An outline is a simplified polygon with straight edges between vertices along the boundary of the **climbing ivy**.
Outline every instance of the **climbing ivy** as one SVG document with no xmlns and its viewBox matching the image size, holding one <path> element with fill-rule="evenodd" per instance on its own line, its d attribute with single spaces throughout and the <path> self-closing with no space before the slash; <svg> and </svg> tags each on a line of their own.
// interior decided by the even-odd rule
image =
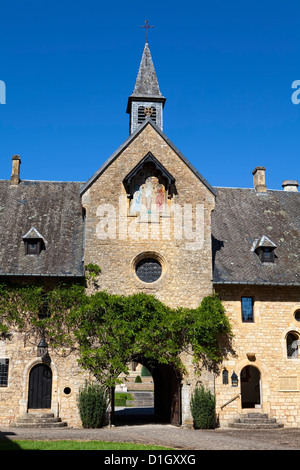
<svg viewBox="0 0 300 470">
<path fill-rule="evenodd" d="M 222 304 L 217 295 L 205 297 L 197 309 L 180 308 L 172 309 L 153 296 L 141 293 L 128 296 L 114 295 L 103 292 L 88 294 L 84 286 L 76 284 L 68 285 L 62 284 L 46 292 L 40 286 L 10 287 L 0 284 L 0 335 L 4 338 L 9 338 L 12 331 L 23 332 L 24 341 L 36 345 L 43 334 L 52 350 L 59 354 L 69 354 L 73 351 L 77 352 L 80 366 L 94 375 L 97 380 L 107 388 L 116 385 L 120 373 L 128 373 L 128 363 L 132 360 L 146 360 L 148 365 L 158 363 L 172 365 L 183 372 L 185 369 L 180 357 L 183 352 L 192 354 L 195 365 L 203 364 L 213 368 L 221 361 L 230 344 L 231 328 Z"/>
</svg>

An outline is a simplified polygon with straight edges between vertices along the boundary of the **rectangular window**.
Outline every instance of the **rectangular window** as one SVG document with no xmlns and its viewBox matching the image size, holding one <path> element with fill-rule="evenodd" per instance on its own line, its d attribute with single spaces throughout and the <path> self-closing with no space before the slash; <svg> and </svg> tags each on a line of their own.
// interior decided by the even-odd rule
<svg viewBox="0 0 300 470">
<path fill-rule="evenodd" d="M 242 321 L 245 322 L 254 322 L 253 305 L 254 305 L 253 298 L 254 297 L 243 297 L 241 298 L 242 316 Z"/>
<path fill-rule="evenodd" d="M 9 359 L 0 359 L 0 387 L 7 387 L 8 385 L 8 371 Z"/>
</svg>

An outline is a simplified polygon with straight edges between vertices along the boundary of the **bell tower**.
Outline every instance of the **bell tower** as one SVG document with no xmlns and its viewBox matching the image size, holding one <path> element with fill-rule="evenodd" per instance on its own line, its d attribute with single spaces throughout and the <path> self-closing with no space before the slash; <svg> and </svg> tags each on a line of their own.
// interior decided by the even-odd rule
<svg viewBox="0 0 300 470">
<path fill-rule="evenodd" d="M 162 95 L 160 90 L 149 47 L 148 42 L 146 41 L 133 93 L 129 96 L 127 108 L 126 112 L 130 115 L 129 132 L 131 134 L 135 131 L 137 127 L 149 117 L 162 131 L 163 129 L 163 110 L 166 99 Z"/>
</svg>

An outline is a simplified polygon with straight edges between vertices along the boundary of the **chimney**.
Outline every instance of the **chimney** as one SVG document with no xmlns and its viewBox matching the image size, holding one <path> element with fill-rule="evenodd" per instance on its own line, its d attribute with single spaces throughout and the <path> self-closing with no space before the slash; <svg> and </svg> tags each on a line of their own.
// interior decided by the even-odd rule
<svg viewBox="0 0 300 470">
<path fill-rule="evenodd" d="M 298 181 L 294 180 L 285 180 L 284 182 L 283 180 L 282 186 L 285 192 L 286 191 L 298 192 L 298 187 L 299 185 Z"/>
<path fill-rule="evenodd" d="M 258 192 L 267 192 L 267 188 L 265 182 L 265 172 L 266 168 L 264 167 L 257 167 L 252 171 L 253 177 L 254 187 L 257 193 Z"/>
<path fill-rule="evenodd" d="M 18 185 L 20 181 L 20 168 L 21 160 L 19 155 L 15 155 L 13 156 L 12 157 L 12 170 L 11 179 L 10 181 L 11 185 Z"/>
</svg>

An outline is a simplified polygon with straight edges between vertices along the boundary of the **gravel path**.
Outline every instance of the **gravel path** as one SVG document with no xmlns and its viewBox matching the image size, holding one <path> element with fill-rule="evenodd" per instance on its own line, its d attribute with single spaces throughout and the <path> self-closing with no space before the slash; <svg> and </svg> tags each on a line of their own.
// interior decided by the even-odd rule
<svg viewBox="0 0 300 470">
<path fill-rule="evenodd" d="M 177 449 L 196 450 L 300 450 L 300 429 L 258 430 L 259 431 L 223 429 L 209 430 L 197 430 L 174 427 L 170 425 L 150 424 L 143 425 L 107 427 L 99 429 L 78 429 L 74 428 L 42 429 L 23 429 L 4 427 L 0 427 L 0 439 L 20 440 L 24 439 L 37 440 L 100 440 L 118 442 L 128 442 L 160 445 Z"/>
</svg>

